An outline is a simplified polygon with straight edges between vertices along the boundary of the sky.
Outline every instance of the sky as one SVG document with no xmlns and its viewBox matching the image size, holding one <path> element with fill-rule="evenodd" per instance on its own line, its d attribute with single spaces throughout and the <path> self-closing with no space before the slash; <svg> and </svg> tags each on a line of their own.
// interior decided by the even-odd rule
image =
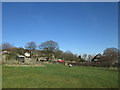
<svg viewBox="0 0 120 90">
<path fill-rule="evenodd" d="M 113 47 L 117 48 L 118 46 L 118 7 L 117 2 L 15 2 L 4 2 L 2 5 L 2 38 L 3 42 L 7 42 L 17 47 L 23 47 L 29 42 L 33 41 L 38 45 L 39 45 L 43 42 L 50 40 L 52 40 L 58 43 L 59 45 L 60 50 L 65 51 L 69 50 L 75 54 L 85 54 L 83 53 L 90 54 L 96 54 L 100 53 L 102 54 L 105 49 Z"/>
</svg>

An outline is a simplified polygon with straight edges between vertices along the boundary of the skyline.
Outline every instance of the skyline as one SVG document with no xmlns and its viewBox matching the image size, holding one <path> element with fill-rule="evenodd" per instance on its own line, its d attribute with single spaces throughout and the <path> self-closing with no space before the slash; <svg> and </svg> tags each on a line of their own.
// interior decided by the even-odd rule
<svg viewBox="0 0 120 90">
<path fill-rule="evenodd" d="M 118 10 L 117 2 L 109 3 L 111 2 L 97 3 L 88 2 L 82 3 L 84 2 L 74 3 L 52 3 L 54 2 L 46 3 L 41 2 L 37 3 L 19 3 L 6 3 L 4 2 L 2 7 L 3 11 L 2 10 L 3 18 L 3 33 L 2 31 L 3 42 L 8 42 L 13 45 L 19 47 L 24 47 L 27 42 L 34 41 L 38 45 L 45 41 L 52 40 L 56 41 L 59 44 L 60 50 L 66 51 L 68 50 L 74 53 L 79 54 L 83 54 L 85 53 L 90 54 L 94 54 L 103 53 L 103 51 L 107 48 L 114 47 L 118 48 L 118 22 L 117 24 L 118 18 Z"/>
</svg>

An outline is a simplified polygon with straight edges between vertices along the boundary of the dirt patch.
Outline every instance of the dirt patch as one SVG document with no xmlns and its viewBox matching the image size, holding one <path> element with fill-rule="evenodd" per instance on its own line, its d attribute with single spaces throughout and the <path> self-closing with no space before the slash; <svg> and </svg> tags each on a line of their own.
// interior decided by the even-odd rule
<svg viewBox="0 0 120 90">
<path fill-rule="evenodd" d="M 22 67 L 47 67 L 44 65 L 13 65 L 15 64 L 11 65 L 5 64 L 2 66 L 9 66 Z"/>
</svg>

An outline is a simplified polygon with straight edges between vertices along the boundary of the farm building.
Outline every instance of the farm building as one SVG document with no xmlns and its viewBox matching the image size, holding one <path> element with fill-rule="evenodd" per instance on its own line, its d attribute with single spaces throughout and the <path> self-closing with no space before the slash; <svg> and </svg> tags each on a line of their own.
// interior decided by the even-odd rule
<svg viewBox="0 0 120 90">
<path fill-rule="evenodd" d="M 24 63 L 25 61 L 25 56 L 21 55 L 17 55 L 16 60 L 18 60 L 19 63 Z"/>
<path fill-rule="evenodd" d="M 2 51 L 2 56 L 3 60 L 9 60 L 11 58 L 9 56 L 10 52 L 6 51 Z"/>
<path fill-rule="evenodd" d="M 43 62 L 48 60 L 45 58 L 47 57 L 40 57 L 39 60 Z"/>
<path fill-rule="evenodd" d="M 93 62 L 97 62 L 100 58 L 102 55 L 101 54 L 97 54 L 92 60 Z"/>
<path fill-rule="evenodd" d="M 26 52 L 24 55 L 28 58 L 30 58 L 30 53 Z"/>
</svg>

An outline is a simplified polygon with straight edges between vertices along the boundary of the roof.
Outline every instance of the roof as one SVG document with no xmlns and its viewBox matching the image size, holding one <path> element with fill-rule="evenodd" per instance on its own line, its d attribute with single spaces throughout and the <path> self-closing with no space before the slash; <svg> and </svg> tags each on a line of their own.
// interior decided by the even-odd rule
<svg viewBox="0 0 120 90">
<path fill-rule="evenodd" d="M 31 53 L 26 52 L 25 55 L 26 56 L 28 56 L 29 58 L 30 54 Z"/>
<path fill-rule="evenodd" d="M 20 55 L 17 56 L 20 57 L 24 57 L 26 56 Z"/>
</svg>

